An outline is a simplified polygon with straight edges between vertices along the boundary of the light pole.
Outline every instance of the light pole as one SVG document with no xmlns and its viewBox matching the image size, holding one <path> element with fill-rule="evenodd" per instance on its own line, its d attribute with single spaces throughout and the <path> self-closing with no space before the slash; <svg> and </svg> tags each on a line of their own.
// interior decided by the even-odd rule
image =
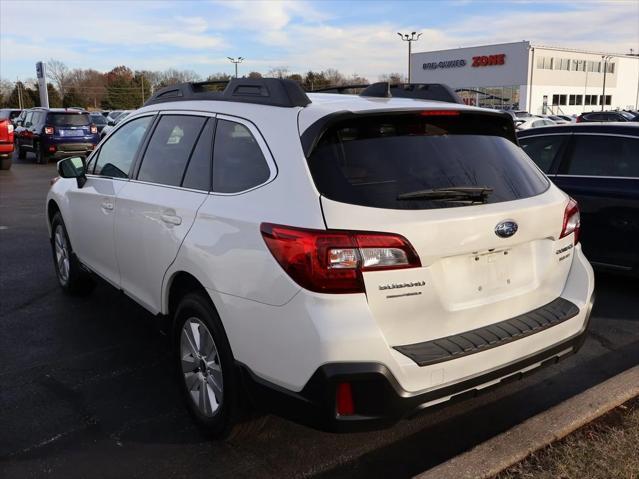
<svg viewBox="0 0 639 479">
<path fill-rule="evenodd" d="M 606 102 L 605 92 L 606 86 L 606 79 L 607 67 L 608 61 L 614 58 L 610 55 L 602 55 L 602 57 L 601 57 L 604 62 L 603 83 L 603 87 L 601 103 L 601 111 L 604 111 L 604 107 Z"/>
<path fill-rule="evenodd" d="M 238 78 L 238 64 L 243 62 L 242 61 L 246 58 L 240 57 L 234 58 L 230 57 L 226 57 L 230 60 L 231 64 L 232 62 L 235 66 L 235 78 Z"/>
<path fill-rule="evenodd" d="M 411 32 L 410 36 L 407 34 L 403 34 L 398 32 L 397 33 L 404 42 L 408 42 L 408 82 L 410 85 L 411 81 L 410 61 L 411 55 L 411 48 L 412 42 L 418 41 L 422 34 L 423 33 Z"/>
</svg>

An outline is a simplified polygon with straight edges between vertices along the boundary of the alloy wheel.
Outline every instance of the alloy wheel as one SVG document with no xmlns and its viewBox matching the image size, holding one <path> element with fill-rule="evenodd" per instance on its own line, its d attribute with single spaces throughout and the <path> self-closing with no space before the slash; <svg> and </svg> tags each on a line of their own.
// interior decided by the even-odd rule
<svg viewBox="0 0 639 479">
<path fill-rule="evenodd" d="M 69 270 L 70 266 L 68 245 L 62 225 L 58 225 L 55 230 L 54 237 L 54 244 L 58 275 L 59 279 L 63 285 L 66 285 L 69 279 Z"/>
<path fill-rule="evenodd" d="M 182 329 L 180 341 L 180 353 L 182 369 L 187 390 L 191 399 L 201 414 L 208 417 L 214 416 L 222 404 L 223 396 L 223 382 L 222 371 L 217 347 L 207 326 L 199 318 L 191 317 L 186 320 Z"/>
</svg>

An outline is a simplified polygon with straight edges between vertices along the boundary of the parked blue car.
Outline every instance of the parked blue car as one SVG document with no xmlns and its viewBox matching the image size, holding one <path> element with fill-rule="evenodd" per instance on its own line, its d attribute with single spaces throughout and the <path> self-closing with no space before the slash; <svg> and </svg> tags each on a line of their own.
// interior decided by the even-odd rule
<svg viewBox="0 0 639 479">
<path fill-rule="evenodd" d="M 639 123 L 583 123 L 531 129 L 518 133 L 519 141 L 524 150 L 556 185 L 578 201 L 581 211 L 581 239 L 583 250 L 593 266 L 601 270 L 628 273 L 639 278 Z"/>
<path fill-rule="evenodd" d="M 43 108 L 34 108 L 27 111 L 16 130 L 15 135 L 16 148 L 20 159 L 25 159 L 27 152 L 35 153 L 37 163 L 46 164 L 51 158 L 59 159 L 71 156 L 81 156 L 85 157 L 92 151 L 99 141 L 98 127 L 92 122 L 89 112 L 81 109 Z"/>
</svg>

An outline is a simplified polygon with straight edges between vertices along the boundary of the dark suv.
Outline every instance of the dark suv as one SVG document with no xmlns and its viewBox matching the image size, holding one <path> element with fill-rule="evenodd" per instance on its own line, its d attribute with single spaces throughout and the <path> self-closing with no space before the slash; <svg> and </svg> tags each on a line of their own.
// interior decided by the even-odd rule
<svg viewBox="0 0 639 479">
<path fill-rule="evenodd" d="M 26 152 L 34 152 L 38 163 L 47 163 L 50 158 L 58 159 L 70 156 L 87 156 L 99 141 L 98 129 L 92 122 L 88 112 L 80 109 L 42 108 L 34 108 L 27 111 L 21 126 L 16 129 L 16 147 L 19 159 L 26 159 Z"/>
<path fill-rule="evenodd" d="M 634 115 L 624 111 L 601 111 L 595 112 L 583 113 L 577 117 L 576 121 L 577 123 L 586 122 L 625 122 L 634 120 Z"/>
</svg>

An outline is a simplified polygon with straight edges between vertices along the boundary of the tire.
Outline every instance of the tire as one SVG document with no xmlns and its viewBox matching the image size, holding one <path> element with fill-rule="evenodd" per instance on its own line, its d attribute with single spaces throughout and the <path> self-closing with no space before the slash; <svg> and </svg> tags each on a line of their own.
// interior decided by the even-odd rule
<svg viewBox="0 0 639 479">
<path fill-rule="evenodd" d="M 241 384 L 236 370 L 232 352 L 222 324 L 210 299 L 202 293 L 188 293 L 181 300 L 176 310 L 173 325 L 173 341 L 178 379 L 188 409 L 200 431 L 208 437 L 215 439 L 231 439 L 257 433 L 264 426 L 265 418 L 257 419 L 241 407 Z"/>
<path fill-rule="evenodd" d="M 34 145 L 35 157 L 37 165 L 38 164 L 48 164 L 48 158 L 46 154 L 42 151 L 42 149 L 41 145 L 37 144 L 38 145 Z"/>
<path fill-rule="evenodd" d="M 17 145 L 17 151 L 18 159 L 21 160 L 26 160 L 26 151 L 19 146 L 21 145 Z"/>
<path fill-rule="evenodd" d="M 95 285 L 94 281 L 88 273 L 82 269 L 80 263 L 74 253 L 60 212 L 56 212 L 51 223 L 51 229 L 52 233 L 51 242 L 52 251 L 56 276 L 61 287 L 65 293 L 76 295 L 85 295 L 91 292 Z"/>
</svg>

